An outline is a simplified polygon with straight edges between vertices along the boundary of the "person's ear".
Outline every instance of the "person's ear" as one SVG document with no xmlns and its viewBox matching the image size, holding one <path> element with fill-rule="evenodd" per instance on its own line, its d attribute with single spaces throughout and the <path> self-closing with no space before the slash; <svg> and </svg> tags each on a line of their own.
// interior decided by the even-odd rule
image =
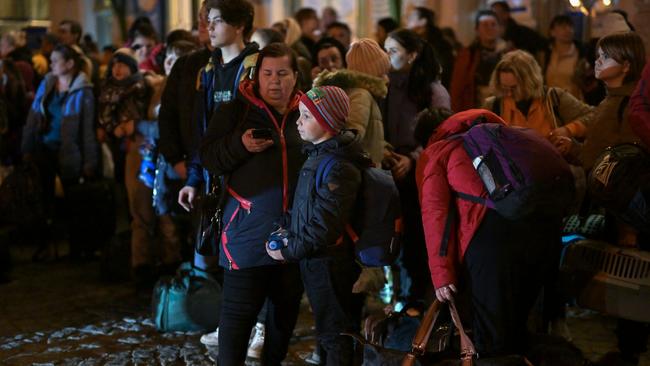
<svg viewBox="0 0 650 366">
<path fill-rule="evenodd" d="M 414 62 L 418 55 L 418 53 L 417 52 L 413 52 L 408 54 L 408 63 L 411 64 Z"/>
<path fill-rule="evenodd" d="M 629 73 L 631 65 L 629 61 L 624 61 L 622 64 L 623 68 L 623 72 L 627 75 Z"/>
</svg>

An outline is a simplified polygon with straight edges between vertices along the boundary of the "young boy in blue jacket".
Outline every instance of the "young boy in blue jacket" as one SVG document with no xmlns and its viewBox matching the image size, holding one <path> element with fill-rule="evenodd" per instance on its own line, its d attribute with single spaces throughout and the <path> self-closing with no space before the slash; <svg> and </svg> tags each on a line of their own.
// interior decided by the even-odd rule
<svg viewBox="0 0 650 366">
<path fill-rule="evenodd" d="M 339 335 L 343 332 L 356 329 L 352 315 L 352 288 L 359 276 L 361 270 L 355 261 L 354 248 L 345 228 L 353 215 L 357 194 L 361 184 L 361 172 L 359 167 L 369 166 L 371 162 L 363 150 L 355 131 L 344 130 L 350 107 L 348 97 L 341 88 L 330 86 L 312 88 L 301 98 L 299 106 L 300 114 L 297 124 L 301 138 L 307 142 L 305 148 L 308 158 L 300 172 L 291 213 L 291 223 L 289 229 L 284 233 L 280 249 L 271 250 L 267 244 L 267 252 L 273 259 L 281 261 L 298 261 L 304 286 L 314 314 L 318 341 L 325 354 L 320 356 L 326 365 L 351 365 L 353 357 L 353 343 L 350 337 Z M 317 183 L 316 174 L 321 163 L 333 157 L 334 161 L 328 173 Z"/>
</svg>

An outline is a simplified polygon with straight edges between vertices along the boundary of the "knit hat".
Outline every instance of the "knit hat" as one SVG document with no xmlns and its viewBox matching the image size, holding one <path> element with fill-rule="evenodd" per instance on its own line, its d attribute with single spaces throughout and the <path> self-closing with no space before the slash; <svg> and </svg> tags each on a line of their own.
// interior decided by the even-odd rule
<svg viewBox="0 0 650 366">
<path fill-rule="evenodd" d="M 333 86 L 321 86 L 312 88 L 301 97 L 300 101 L 307 107 L 321 127 L 334 135 L 338 134 L 345 124 L 348 117 L 350 108 L 348 95 L 340 88 Z"/>
<path fill-rule="evenodd" d="M 391 67 L 390 60 L 386 52 L 380 48 L 376 41 L 368 38 L 362 38 L 351 45 L 346 57 L 347 66 L 349 70 L 357 71 L 363 73 L 378 77 L 382 77 L 389 73 Z"/>
<path fill-rule="evenodd" d="M 122 63 L 128 66 L 132 74 L 138 73 L 138 62 L 133 51 L 129 48 L 124 47 L 114 51 L 111 62 L 113 63 L 118 62 Z"/>
</svg>

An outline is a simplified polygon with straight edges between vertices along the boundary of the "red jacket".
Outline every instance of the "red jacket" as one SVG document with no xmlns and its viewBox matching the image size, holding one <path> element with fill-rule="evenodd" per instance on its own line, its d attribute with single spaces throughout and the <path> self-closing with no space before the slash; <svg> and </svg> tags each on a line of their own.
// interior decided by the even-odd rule
<svg viewBox="0 0 650 366">
<path fill-rule="evenodd" d="M 630 99 L 629 108 L 630 106 L 629 120 L 630 126 L 634 132 L 646 146 L 650 146 L 650 62 L 647 62 L 643 71 L 642 76 L 637 85 L 636 89 Z"/>
<path fill-rule="evenodd" d="M 450 94 L 452 111 L 456 112 L 474 108 L 476 95 L 475 80 L 476 70 L 480 60 L 480 56 L 477 46 L 473 45 L 460 50 L 454 65 L 450 88 Z"/>
<path fill-rule="evenodd" d="M 480 197 L 487 197 L 487 193 L 462 144 L 462 139 L 445 139 L 449 136 L 467 131 L 478 116 L 483 115 L 487 117 L 488 122 L 505 124 L 502 119 L 490 111 L 479 109 L 473 109 L 458 113 L 446 120 L 437 128 L 417 163 L 416 178 L 419 191 L 429 266 L 434 286 L 438 288 L 450 284 L 457 284 L 456 267 L 462 262 L 467 249 L 486 212 L 486 206 L 457 198 L 452 201 L 453 192 L 461 192 Z M 441 256 L 439 252 L 451 202 L 456 206 L 458 215 L 454 221 L 448 243 L 447 256 Z"/>
</svg>

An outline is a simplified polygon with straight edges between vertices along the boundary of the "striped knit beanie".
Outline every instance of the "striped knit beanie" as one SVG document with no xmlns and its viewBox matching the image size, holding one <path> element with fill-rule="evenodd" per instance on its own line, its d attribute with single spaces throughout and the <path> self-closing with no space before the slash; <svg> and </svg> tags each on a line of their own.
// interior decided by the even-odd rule
<svg viewBox="0 0 650 366">
<path fill-rule="evenodd" d="M 299 99 L 309 110 L 313 115 L 317 122 L 326 130 L 334 135 L 338 134 L 342 128 L 344 128 L 348 117 L 350 108 L 348 95 L 342 89 L 334 86 L 320 86 L 311 89 Z"/>
<path fill-rule="evenodd" d="M 350 70 L 356 71 L 380 78 L 388 74 L 391 66 L 389 57 L 385 51 L 380 48 L 376 41 L 368 38 L 362 38 L 352 44 L 346 56 L 347 68 Z"/>
</svg>

